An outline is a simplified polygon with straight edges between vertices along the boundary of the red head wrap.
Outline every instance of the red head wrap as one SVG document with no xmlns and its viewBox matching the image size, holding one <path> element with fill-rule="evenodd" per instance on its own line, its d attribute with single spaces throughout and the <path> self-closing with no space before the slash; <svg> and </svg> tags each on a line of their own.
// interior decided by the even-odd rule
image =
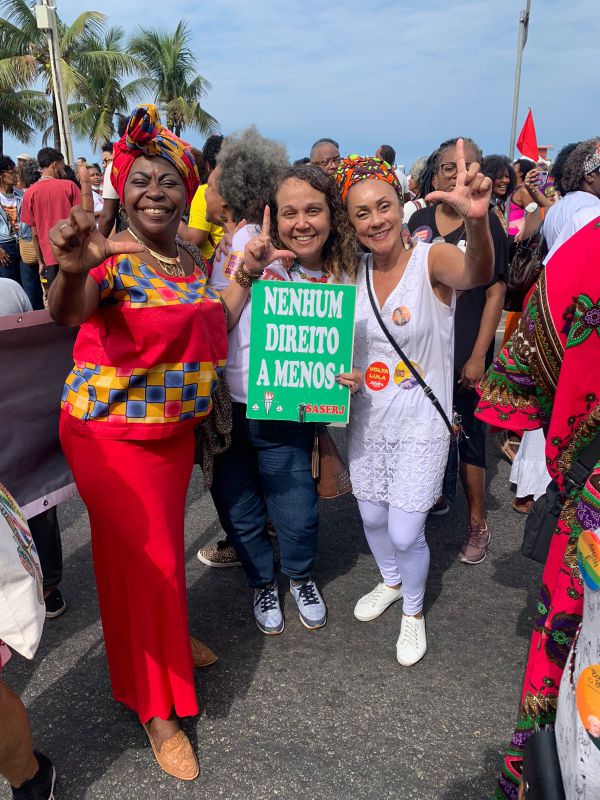
<svg viewBox="0 0 600 800">
<path fill-rule="evenodd" d="M 401 188 L 395 172 L 391 166 L 384 160 L 373 157 L 361 157 L 357 155 L 352 155 L 342 160 L 337 170 L 335 178 L 337 184 L 340 189 L 342 201 L 345 201 L 350 188 L 359 181 L 367 179 L 375 179 L 387 182 L 395 189 L 401 199 Z"/>
<path fill-rule="evenodd" d="M 174 165 L 182 177 L 186 188 L 187 205 L 189 206 L 199 185 L 198 170 L 188 144 L 180 139 L 160 123 L 157 108 L 151 104 L 144 104 L 137 107 L 132 113 L 124 135 L 116 144 L 114 148 L 111 177 L 111 181 L 122 203 L 126 179 L 136 158 L 140 156 L 161 156 Z"/>
</svg>

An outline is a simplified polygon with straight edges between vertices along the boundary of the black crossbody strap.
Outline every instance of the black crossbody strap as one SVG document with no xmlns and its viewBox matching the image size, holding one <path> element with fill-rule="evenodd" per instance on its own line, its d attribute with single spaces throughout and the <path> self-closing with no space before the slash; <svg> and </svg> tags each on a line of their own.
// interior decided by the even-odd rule
<svg viewBox="0 0 600 800">
<path fill-rule="evenodd" d="M 380 326 L 390 343 L 421 387 L 428 398 L 432 403 L 442 418 L 451 435 L 454 434 L 453 428 L 446 414 L 439 401 L 430 387 L 422 378 L 393 337 L 387 328 L 380 314 L 372 289 L 368 259 L 365 266 L 366 270 L 365 276 L 370 302 L 376 318 Z"/>
<path fill-rule="evenodd" d="M 571 485 L 572 488 L 582 489 L 600 458 L 600 429 L 594 437 L 582 451 L 567 473 L 566 478 L 566 483 Z"/>
</svg>

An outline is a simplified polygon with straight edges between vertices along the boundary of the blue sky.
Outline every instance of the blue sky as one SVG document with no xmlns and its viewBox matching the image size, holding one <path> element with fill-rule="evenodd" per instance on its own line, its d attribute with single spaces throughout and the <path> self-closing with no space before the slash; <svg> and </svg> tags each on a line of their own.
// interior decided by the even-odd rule
<svg viewBox="0 0 600 800">
<path fill-rule="evenodd" d="M 336 2 L 277 0 L 215 0 L 211 3 L 170 0 L 166 3 L 114 0 L 56 0 L 60 17 L 70 22 L 83 9 L 103 10 L 111 23 L 131 32 L 143 21 L 144 25 L 173 29 L 179 19 L 186 19 L 193 32 L 199 72 L 214 85 L 205 100 L 205 108 L 218 119 L 223 134 L 255 123 L 263 134 L 286 142 L 291 159 L 307 155 L 312 141 L 325 135 L 339 140 L 343 154 L 351 152 L 372 153 L 380 143 L 392 144 L 407 167 L 415 157 L 428 153 L 445 138 L 468 134 L 487 152 L 507 152 L 510 133 L 518 16 L 526 0 L 340 0 Z M 540 144 L 554 144 L 554 155 L 562 144 L 600 134 L 600 48 L 598 44 L 598 0 L 533 0 L 529 38 L 524 55 L 518 128 L 531 105 Z M 40 142 L 25 148 L 8 137 L 4 148 L 13 155 L 24 149 L 35 152 Z M 89 143 L 75 143 L 76 155 L 93 156 Z M 190 130 L 183 134 L 195 145 L 202 144 L 201 136 Z"/>
</svg>

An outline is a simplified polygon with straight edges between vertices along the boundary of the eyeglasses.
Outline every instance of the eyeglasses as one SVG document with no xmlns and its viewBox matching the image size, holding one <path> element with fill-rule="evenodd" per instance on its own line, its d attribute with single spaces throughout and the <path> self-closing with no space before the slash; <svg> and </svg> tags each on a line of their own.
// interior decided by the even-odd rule
<svg viewBox="0 0 600 800">
<path fill-rule="evenodd" d="M 103 164 L 108 164 L 111 160 L 112 159 L 106 158 L 102 158 L 102 160 L 101 160 Z"/>
<path fill-rule="evenodd" d="M 338 165 L 341 161 L 341 156 L 337 155 L 339 156 L 335 156 L 316 162 L 311 162 L 315 165 L 324 168 L 332 164 Z"/>
<path fill-rule="evenodd" d="M 449 178 L 456 177 L 457 173 L 457 164 L 454 162 L 446 162 L 440 164 L 440 169 L 443 175 Z M 472 162 L 466 162 L 464 167 L 468 170 Z"/>
</svg>

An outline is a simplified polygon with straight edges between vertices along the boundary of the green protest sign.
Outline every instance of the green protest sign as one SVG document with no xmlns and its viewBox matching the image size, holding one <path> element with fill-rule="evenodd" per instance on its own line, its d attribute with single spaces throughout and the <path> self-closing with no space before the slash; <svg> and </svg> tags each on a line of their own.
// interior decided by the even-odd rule
<svg viewBox="0 0 600 800">
<path fill-rule="evenodd" d="M 256 281 L 252 289 L 251 324 L 247 417 L 255 419 L 332 422 L 348 422 L 350 390 L 336 383 L 335 376 L 352 368 L 356 288 L 352 285 L 317 284 L 271 281 Z"/>
</svg>

